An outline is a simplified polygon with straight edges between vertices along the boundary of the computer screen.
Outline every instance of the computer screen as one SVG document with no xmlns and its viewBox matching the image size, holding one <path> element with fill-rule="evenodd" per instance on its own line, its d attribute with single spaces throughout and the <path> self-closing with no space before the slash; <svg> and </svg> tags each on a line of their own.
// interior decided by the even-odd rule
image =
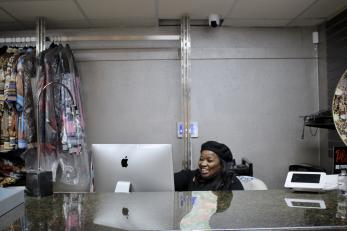
<svg viewBox="0 0 347 231">
<path fill-rule="evenodd" d="M 172 159 L 172 144 L 92 144 L 92 155 L 94 171 L 94 186 L 96 192 L 114 192 L 117 181 L 129 181 L 131 184 L 131 191 L 136 192 L 172 191 L 174 191 L 173 162 Z"/>
</svg>

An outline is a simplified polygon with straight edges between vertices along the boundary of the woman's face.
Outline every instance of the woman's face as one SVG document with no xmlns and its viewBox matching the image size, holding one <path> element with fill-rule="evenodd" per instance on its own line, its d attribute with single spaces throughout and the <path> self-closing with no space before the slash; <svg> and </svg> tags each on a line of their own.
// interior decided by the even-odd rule
<svg viewBox="0 0 347 231">
<path fill-rule="evenodd" d="M 204 178 L 210 178 L 220 173 L 222 169 L 222 166 L 219 158 L 217 154 L 212 151 L 208 150 L 203 150 L 201 153 L 200 158 L 198 163 L 200 172 L 203 179 Z"/>
</svg>

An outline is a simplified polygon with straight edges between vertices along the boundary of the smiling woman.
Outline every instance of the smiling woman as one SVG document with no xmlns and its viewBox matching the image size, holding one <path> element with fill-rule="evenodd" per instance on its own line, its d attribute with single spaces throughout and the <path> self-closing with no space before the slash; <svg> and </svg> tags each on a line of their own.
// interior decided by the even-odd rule
<svg viewBox="0 0 347 231">
<path fill-rule="evenodd" d="M 230 150 L 225 144 L 219 143 L 215 141 L 208 141 L 202 144 L 200 154 L 201 152 L 200 158 L 198 164 L 199 168 L 193 171 L 191 170 L 183 170 L 179 172 L 174 174 L 175 186 L 175 191 L 219 191 L 242 190 L 243 188 L 241 183 L 236 177 L 234 173 L 229 170 L 229 165 L 233 158 L 232 154 Z"/>
</svg>

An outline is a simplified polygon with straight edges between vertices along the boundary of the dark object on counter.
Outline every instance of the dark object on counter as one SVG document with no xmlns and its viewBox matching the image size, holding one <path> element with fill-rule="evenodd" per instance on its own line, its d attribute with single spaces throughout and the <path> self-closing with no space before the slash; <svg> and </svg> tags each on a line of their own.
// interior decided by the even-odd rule
<svg viewBox="0 0 347 231">
<path fill-rule="evenodd" d="M 242 158 L 241 160 L 241 164 L 237 165 L 233 165 L 230 169 L 235 173 L 240 176 L 253 176 L 253 163 L 251 162 L 246 158 Z"/>
<path fill-rule="evenodd" d="M 309 164 L 297 164 L 293 165 L 290 165 L 289 167 L 289 171 L 296 171 L 313 172 L 325 172 L 326 174 L 326 170 L 324 168 L 317 166 Z"/>
<path fill-rule="evenodd" d="M 30 171 L 27 171 L 26 176 L 26 194 L 30 196 L 39 197 L 52 195 L 53 193 L 53 187 L 52 172 L 50 171 L 39 171 L 34 170 Z"/>
</svg>

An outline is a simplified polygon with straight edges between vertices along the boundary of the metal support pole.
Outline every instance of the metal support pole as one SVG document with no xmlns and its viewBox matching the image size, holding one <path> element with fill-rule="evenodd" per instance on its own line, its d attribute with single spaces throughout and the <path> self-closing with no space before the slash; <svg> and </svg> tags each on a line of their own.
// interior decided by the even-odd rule
<svg viewBox="0 0 347 231">
<path fill-rule="evenodd" d="M 182 96 L 182 110 L 183 116 L 184 134 L 183 132 L 184 157 L 182 165 L 183 165 L 183 168 L 190 169 L 192 168 L 191 142 L 190 129 L 189 130 L 190 124 L 190 107 L 191 95 L 190 82 L 191 82 L 189 74 L 190 72 L 190 53 L 191 49 L 190 30 L 190 20 L 188 16 L 184 16 L 181 20 L 181 34 L 180 38 L 181 42 L 181 74 Z"/>
<path fill-rule="evenodd" d="M 45 34 L 45 19 L 42 17 L 38 17 L 36 21 L 36 56 L 38 56 L 41 52 L 45 50 L 45 43 L 46 39 Z"/>
</svg>

